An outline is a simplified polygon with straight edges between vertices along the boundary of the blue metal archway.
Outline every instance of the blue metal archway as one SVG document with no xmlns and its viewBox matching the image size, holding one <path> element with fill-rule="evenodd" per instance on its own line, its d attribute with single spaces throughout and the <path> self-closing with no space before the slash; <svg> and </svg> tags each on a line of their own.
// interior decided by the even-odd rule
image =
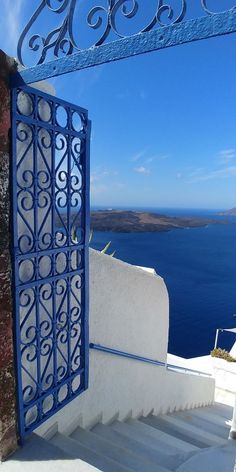
<svg viewBox="0 0 236 472">
<path fill-rule="evenodd" d="M 235 0 L 223 0 L 223 6 L 219 12 L 219 2 L 211 0 L 161 0 L 152 0 L 149 5 L 146 0 L 100 0 L 100 5 L 94 0 L 95 5 L 91 7 L 91 2 L 80 2 L 76 0 L 41 0 L 36 10 L 21 34 L 18 45 L 18 60 L 24 66 L 24 54 L 30 51 L 37 57 L 32 67 L 27 68 L 20 73 L 21 78 L 15 75 L 15 81 L 19 83 L 20 78 L 26 84 L 90 67 L 182 44 L 236 32 L 236 9 Z M 49 14 L 60 20 L 60 25 L 44 35 L 37 32 L 36 26 L 43 16 Z M 80 47 L 83 37 L 77 37 L 76 31 L 81 31 L 81 21 L 86 22 L 85 34 L 87 30 L 92 36 L 88 38 L 89 48 Z M 123 33 L 124 28 L 123 21 L 127 25 L 131 25 L 132 32 Z M 211 9 L 215 2 L 215 12 Z M 200 16 L 195 18 L 196 11 Z"/>
</svg>

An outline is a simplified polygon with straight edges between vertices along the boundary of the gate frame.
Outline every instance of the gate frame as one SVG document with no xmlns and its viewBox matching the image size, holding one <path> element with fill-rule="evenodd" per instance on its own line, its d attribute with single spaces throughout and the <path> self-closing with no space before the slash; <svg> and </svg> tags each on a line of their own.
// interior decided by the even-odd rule
<svg viewBox="0 0 236 472">
<path fill-rule="evenodd" d="M 13 303 L 12 280 L 11 239 L 10 177 L 11 165 L 10 121 L 10 87 L 9 83 L 10 75 L 16 73 L 16 65 L 13 59 L 7 56 L 4 52 L 0 50 L 0 115 L 1 119 L 0 128 L 0 237 L 0 341 L 0 444 L 0 463 L 7 458 L 9 454 L 16 450 L 18 437 L 17 424 L 16 389 L 16 379 L 15 348 L 13 326 Z"/>
<path fill-rule="evenodd" d="M 75 398 L 88 389 L 89 369 L 89 248 L 90 226 L 90 148 L 91 122 L 88 116 L 88 111 L 78 106 L 59 98 L 53 96 L 38 89 L 27 86 L 19 86 L 11 89 L 11 127 L 12 131 L 11 138 L 11 213 L 12 235 L 11 251 L 12 255 L 12 273 L 14 284 L 12 281 L 13 305 L 14 342 L 15 356 L 18 421 L 19 442 L 22 446 L 25 438 L 33 431 Z M 86 121 L 85 150 L 83 154 L 84 159 L 83 172 L 84 177 L 83 182 L 85 191 L 82 194 L 84 198 L 84 203 L 82 213 L 82 226 L 85 230 L 84 241 L 83 243 L 71 246 L 71 251 L 76 250 L 79 246 L 83 246 L 84 256 L 83 274 L 84 280 L 84 301 L 81 305 L 81 324 L 83 333 L 82 338 L 82 347 L 84 347 L 80 356 L 83 361 L 84 367 L 84 371 L 81 375 L 84 380 L 82 388 L 70 398 L 63 400 L 62 404 L 55 409 L 51 409 L 39 422 L 33 424 L 26 429 L 24 422 L 24 414 L 25 412 L 22 388 L 22 380 L 21 375 L 22 371 L 21 352 L 21 334 L 18 316 L 19 312 L 19 303 L 17 291 L 24 290 L 24 284 L 18 286 L 16 283 L 19 277 L 17 269 L 17 260 L 18 258 L 16 242 L 17 236 L 17 211 L 18 207 L 17 196 L 17 185 L 16 181 L 17 169 L 16 163 L 17 153 L 16 145 L 17 143 L 17 118 L 22 123 L 28 123 L 30 126 L 30 119 L 24 121 L 24 115 L 17 114 L 17 89 L 26 93 L 41 97 L 39 99 L 44 99 L 46 103 L 54 101 L 55 105 L 73 108 L 78 112 L 86 113 Z M 47 129 L 47 122 L 39 120 L 39 124 L 43 129 Z M 57 389 L 56 385 L 45 392 L 45 396 L 52 394 L 52 390 Z M 35 279 L 35 286 L 40 286 L 39 282 L 43 285 L 45 278 L 39 280 Z M 75 276 L 79 269 L 77 271 L 65 273 L 69 276 Z M 32 402 L 37 406 L 40 402 L 40 397 Z M 58 253 L 63 253 L 64 246 L 58 249 Z M 71 377 L 67 377 L 67 381 L 62 383 L 68 385 Z M 53 345 L 52 350 L 55 356 L 56 349 Z M 62 280 L 65 275 L 64 272 L 60 274 Z M 64 135 L 66 135 L 67 127 L 64 127 Z M 37 355 L 37 362 L 41 359 L 40 355 Z M 44 251 L 50 253 L 53 248 Z M 37 157 L 34 150 L 33 159 Z M 46 279 L 50 282 L 50 274 Z M 25 254 L 30 258 L 30 252 Z M 51 158 L 55 157 L 55 151 Z M 24 254 L 19 253 L 19 257 Z"/>
</svg>

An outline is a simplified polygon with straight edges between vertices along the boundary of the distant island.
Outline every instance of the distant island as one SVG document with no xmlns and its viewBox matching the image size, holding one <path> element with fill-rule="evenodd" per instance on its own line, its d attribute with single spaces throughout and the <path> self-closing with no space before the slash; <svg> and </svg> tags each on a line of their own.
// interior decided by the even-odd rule
<svg viewBox="0 0 236 472">
<path fill-rule="evenodd" d="M 218 215 L 223 216 L 236 216 L 236 207 L 234 207 L 234 208 L 220 212 L 219 211 Z"/>
<path fill-rule="evenodd" d="M 117 210 L 100 210 L 91 212 L 91 228 L 96 231 L 105 231 L 130 233 L 133 232 L 164 232 L 176 229 L 204 227 L 210 224 L 232 224 L 228 221 L 221 221 L 207 218 L 185 217 L 180 216 L 174 217 L 154 213 L 133 211 Z"/>
</svg>

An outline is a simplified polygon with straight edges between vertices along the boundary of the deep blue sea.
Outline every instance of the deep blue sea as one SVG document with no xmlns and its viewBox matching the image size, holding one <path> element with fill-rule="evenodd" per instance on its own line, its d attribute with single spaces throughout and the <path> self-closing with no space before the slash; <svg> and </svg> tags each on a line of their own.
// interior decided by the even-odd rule
<svg viewBox="0 0 236 472">
<path fill-rule="evenodd" d="M 215 332 L 217 328 L 231 328 L 236 326 L 236 318 L 232 316 L 236 311 L 236 217 L 225 217 L 217 216 L 217 210 L 187 210 L 142 208 L 142 210 L 171 215 L 182 215 L 206 217 L 217 219 L 230 219 L 233 223 L 229 225 L 211 225 L 202 228 L 188 229 L 180 229 L 163 233 L 126 233 L 94 232 L 91 246 L 98 250 L 103 248 L 108 241 L 112 242 L 110 252 L 116 250 L 115 257 L 132 264 L 154 268 L 164 279 L 168 289 L 170 300 L 170 317 L 169 352 L 188 358 L 208 354 L 214 345 Z M 219 342 L 220 347 L 230 348 L 235 340 L 235 335 L 228 333 L 220 333 Z"/>
</svg>

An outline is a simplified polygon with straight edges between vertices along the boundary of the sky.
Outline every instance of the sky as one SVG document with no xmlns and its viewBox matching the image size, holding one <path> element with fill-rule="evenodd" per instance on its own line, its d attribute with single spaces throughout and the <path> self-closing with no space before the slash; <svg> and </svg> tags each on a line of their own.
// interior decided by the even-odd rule
<svg viewBox="0 0 236 472">
<path fill-rule="evenodd" d="M 122 207 L 215 208 L 219 209 L 236 207 L 236 88 L 235 84 L 236 66 L 236 33 L 227 36 L 215 38 L 167 49 L 55 78 L 51 80 L 57 96 L 88 109 L 92 125 L 91 148 L 91 202 L 92 206 Z M 0 37 L 0 48 L 10 55 L 16 57 L 16 46 L 20 33 L 41 0 L 1 0 Z M 61 15 L 47 14 L 47 22 L 42 15 L 42 26 L 48 32 L 57 26 Z M 87 44 L 90 33 L 89 29 L 81 28 L 83 36 L 80 44 Z M 88 5 L 104 4 L 104 0 L 88 0 Z M 228 6 L 234 6 L 235 0 L 225 0 Z M 41 33 L 40 28 L 35 27 L 31 33 Z M 58 0 L 51 0 L 51 4 L 58 5 Z M 211 7 L 215 2 L 208 0 Z M 150 7 L 156 1 L 150 0 Z M 87 0 L 83 0 L 84 9 Z M 177 5 L 178 0 L 171 1 Z"/>
</svg>

